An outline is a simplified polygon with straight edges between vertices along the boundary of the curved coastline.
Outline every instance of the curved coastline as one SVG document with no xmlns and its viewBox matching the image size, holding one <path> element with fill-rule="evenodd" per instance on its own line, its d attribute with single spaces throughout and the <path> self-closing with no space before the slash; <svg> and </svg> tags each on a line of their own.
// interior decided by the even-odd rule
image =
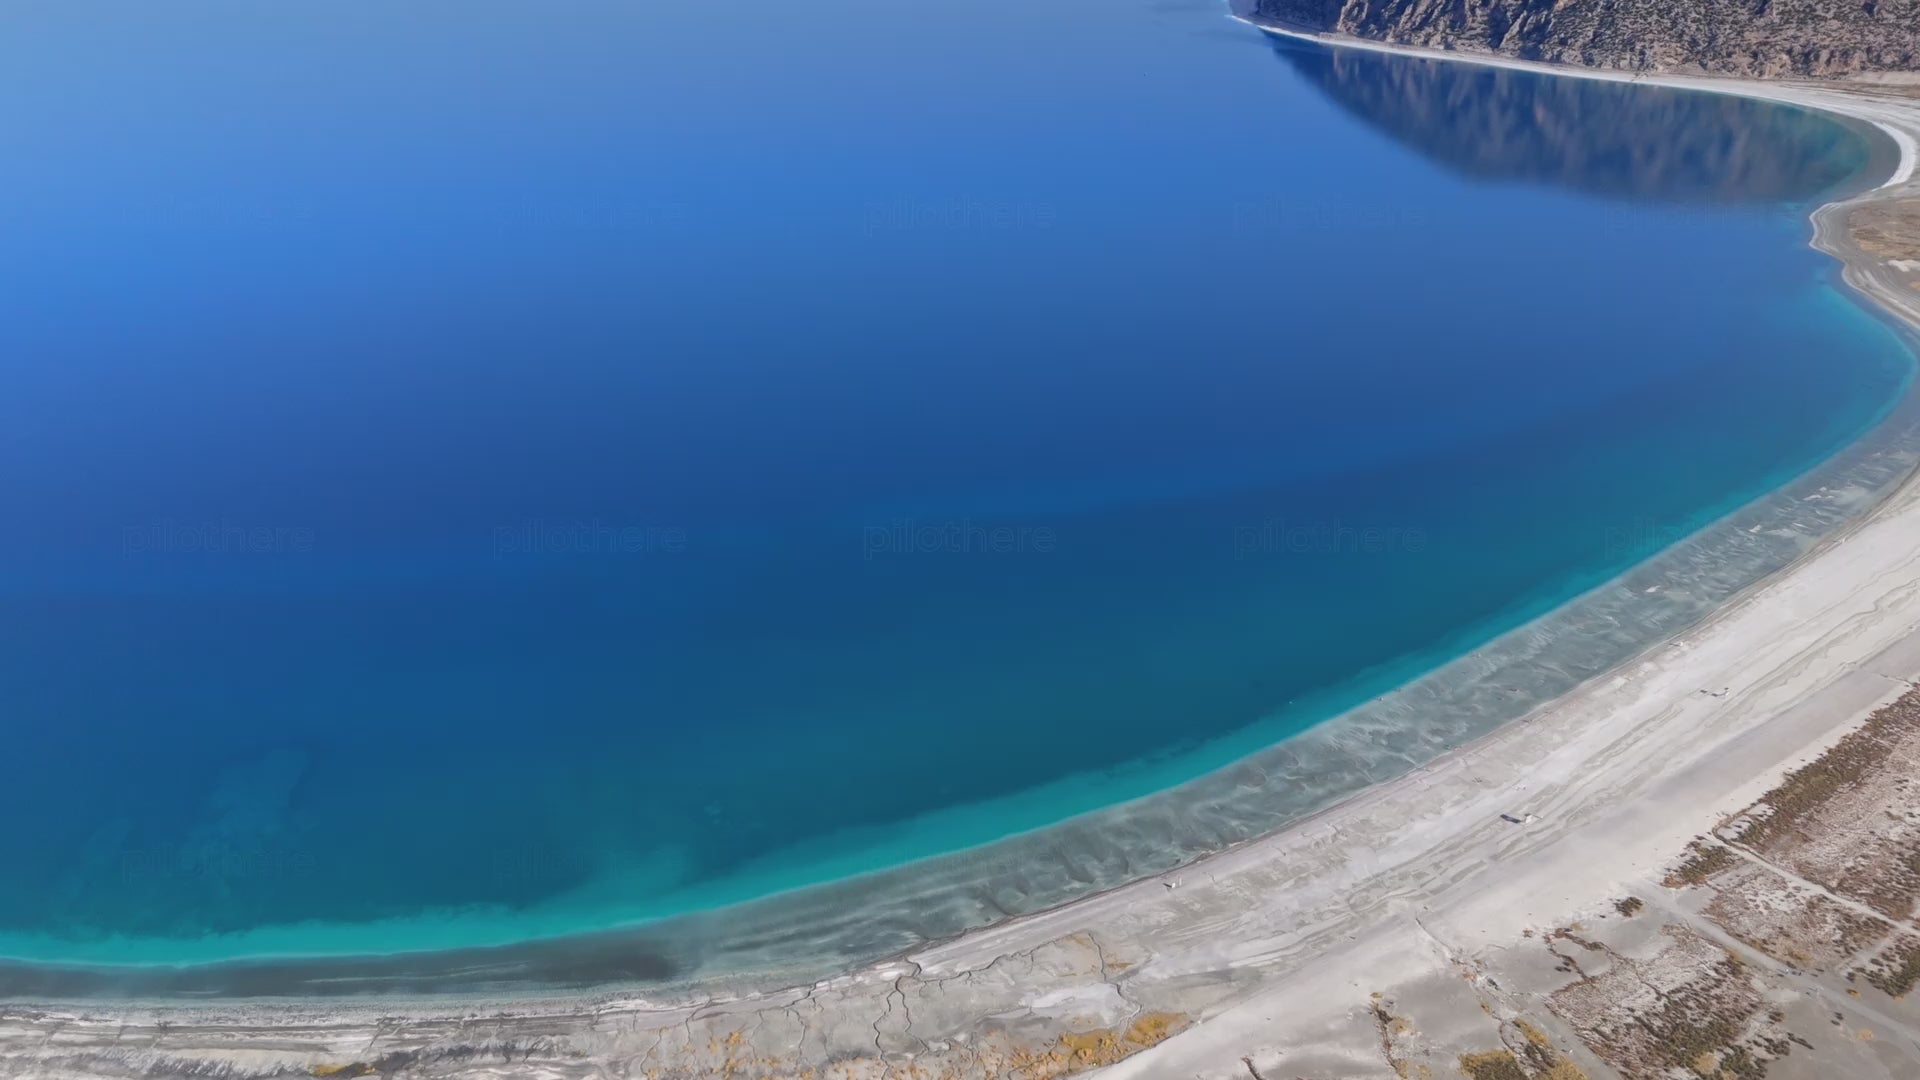
<svg viewBox="0 0 1920 1080">
<path fill-rule="evenodd" d="M 303 961 L 250 961 L 131 974 L 125 969 L 0 963 L 0 1000 L 51 1001 L 105 997 L 161 1003 L 182 995 L 301 999 L 420 992 L 451 978 L 461 995 L 489 999 L 644 985 L 650 1000 L 711 1000 L 818 977 L 822 970 L 887 972 L 892 966 L 862 967 L 873 956 L 902 956 L 985 933 L 1067 918 L 1081 903 L 1127 891 L 1143 879 L 1186 869 L 1314 826 L 1361 796 L 1474 752 L 1479 740 L 1695 628 L 1841 541 L 1907 490 L 1920 460 L 1920 405 L 1911 382 L 1889 415 L 1835 456 L 1622 575 L 1392 693 L 1227 768 L 1157 796 L 979 849 L 660 924 L 486 949 Z M 1719 80 L 1632 76 L 1332 39 L 1254 23 L 1267 32 L 1329 44 L 1615 81 L 1643 82 L 1786 102 L 1872 125 L 1889 136 L 1900 154 L 1880 192 L 1913 182 L 1920 147 L 1913 133 L 1874 109 L 1844 112 L 1833 88 L 1730 84 Z M 1875 262 L 1850 244 L 1835 219 L 1860 197 L 1850 196 L 1813 212 L 1814 246 L 1839 260 L 1848 288 L 1899 327 L 1911 346 L 1920 342 L 1920 312 L 1874 279 Z M 899 912 L 860 907 L 860 898 L 873 889 L 901 888 L 910 904 L 934 907 L 945 925 L 910 925 Z M 1061 876 L 1000 892 L 968 889 L 971 880 L 1015 873 L 1036 854 L 1035 844 Z M 1649 595 L 1683 599 L 1667 609 L 1651 637 L 1620 613 Z M 796 927 L 839 931 L 831 950 L 807 956 Z M 1545 680 L 1519 691 L 1493 675 L 1527 667 L 1541 669 Z M 1254 827 L 1273 808 L 1276 787 L 1287 789 L 1279 826 Z M 1409 725 L 1438 704 L 1452 710 L 1452 723 Z M 1354 753 L 1380 747 L 1387 731 L 1405 740 L 1388 755 Z M 1599 644 L 1586 652 L 1563 647 L 1584 638 Z"/>
<path fill-rule="evenodd" d="M 1229 17 L 1266 34 L 1334 49 L 1346 49 L 1559 76 L 1594 81 L 1660 86 L 1735 96 L 1814 109 L 1840 121 L 1867 123 L 1891 140 L 1899 152 L 1889 174 L 1873 190 L 1894 188 L 1911 182 L 1920 168 L 1920 133 L 1888 117 L 1885 110 L 1844 96 L 1843 84 L 1810 82 L 1767 83 L 1759 80 L 1628 72 L 1525 61 L 1494 54 L 1439 50 L 1390 44 L 1342 35 L 1330 35 L 1258 18 L 1237 10 Z M 1872 82 L 1860 82 L 1858 89 L 1873 89 Z M 1827 206 L 1850 201 L 1842 198 Z"/>
</svg>

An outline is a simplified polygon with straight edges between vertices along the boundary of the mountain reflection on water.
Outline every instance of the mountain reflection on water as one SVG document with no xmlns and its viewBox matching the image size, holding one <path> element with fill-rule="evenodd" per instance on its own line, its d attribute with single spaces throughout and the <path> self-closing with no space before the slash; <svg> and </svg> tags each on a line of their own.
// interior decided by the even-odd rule
<svg viewBox="0 0 1920 1080">
<path fill-rule="evenodd" d="M 1644 200 L 1704 203 L 1771 203 L 1809 201 L 1850 179 L 1868 164 L 1873 146 L 1850 128 L 1810 110 L 1735 96 L 1621 82 L 1548 76 L 1523 70 L 1316 45 L 1272 37 L 1275 54 L 1347 112 L 1446 167 L 1479 179 L 1552 183 L 1595 194 Z"/>
</svg>

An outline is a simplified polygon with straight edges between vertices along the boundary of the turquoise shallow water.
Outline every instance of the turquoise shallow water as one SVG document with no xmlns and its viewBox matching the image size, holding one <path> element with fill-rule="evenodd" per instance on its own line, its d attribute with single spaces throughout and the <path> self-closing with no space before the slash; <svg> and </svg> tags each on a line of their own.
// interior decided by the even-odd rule
<svg viewBox="0 0 1920 1080">
<path fill-rule="evenodd" d="M 992 3 L 951 11 L 749 4 L 717 35 L 710 12 L 589 3 L 555 13 L 493 0 L 462 5 L 115 8 L 110 27 L 67 8 L 34 7 L 0 49 L 0 131 L 11 165 L 0 215 L 0 496 L 16 513 L 0 541 L 0 706 L 11 751 L 0 763 L 0 849 L 0 956 L 171 963 L 258 955 L 380 953 L 507 942 L 700 910 L 990 842 L 1166 788 L 1309 728 L 1593 587 L 1819 462 L 1866 431 L 1905 389 L 1911 358 L 1893 333 L 1834 289 L 1832 267 L 1805 247 L 1808 208 L 1870 164 L 1868 141 L 1816 116 L 1745 101 L 1274 46 L 1211 6 Z"/>
</svg>

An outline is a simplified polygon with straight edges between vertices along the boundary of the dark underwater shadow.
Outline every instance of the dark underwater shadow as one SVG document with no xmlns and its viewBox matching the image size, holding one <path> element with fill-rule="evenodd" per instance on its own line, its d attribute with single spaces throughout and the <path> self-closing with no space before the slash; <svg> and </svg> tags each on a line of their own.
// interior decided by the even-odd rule
<svg viewBox="0 0 1920 1080">
<path fill-rule="evenodd" d="M 1343 110 L 1431 160 L 1478 181 L 1547 183 L 1601 196 L 1680 203 L 1801 203 L 1832 193 L 1871 170 L 1882 150 L 1875 135 L 1807 109 L 1728 95 L 1612 81 L 1560 77 L 1522 70 L 1342 48 L 1270 36 L 1274 55 Z"/>
</svg>

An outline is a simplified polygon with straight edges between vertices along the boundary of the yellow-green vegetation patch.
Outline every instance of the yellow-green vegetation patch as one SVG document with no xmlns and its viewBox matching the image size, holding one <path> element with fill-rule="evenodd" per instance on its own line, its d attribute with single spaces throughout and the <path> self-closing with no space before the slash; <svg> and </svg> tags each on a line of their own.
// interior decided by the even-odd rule
<svg viewBox="0 0 1920 1080">
<path fill-rule="evenodd" d="M 1724 846 L 1700 838 L 1689 843 L 1686 856 L 1666 877 L 1663 883 L 1670 888 L 1678 888 L 1703 885 L 1714 876 L 1732 867 L 1738 860 L 1738 856 Z"/>
<path fill-rule="evenodd" d="M 1146 1013 L 1138 1017 L 1124 1029 L 1105 1029 L 1064 1034 L 1055 1049 L 1037 1054 L 1019 1055 L 1013 1063 L 1014 1071 L 1010 1074 L 1025 1080 L 1045 1080 L 1090 1068 L 1115 1064 L 1133 1054 L 1162 1042 L 1187 1025 L 1188 1016 L 1172 1013 Z"/>
<path fill-rule="evenodd" d="M 1461 1070 L 1472 1080 L 1532 1080 L 1516 1058 L 1509 1050 L 1502 1049 L 1478 1053 L 1462 1055 L 1459 1060 Z"/>
<path fill-rule="evenodd" d="M 1186 1019 L 1184 1015 L 1171 1013 L 1146 1013 L 1135 1019 L 1128 1029 L 1126 1035 L 1127 1041 L 1142 1047 L 1149 1047 L 1165 1040 L 1180 1027 L 1184 1025 Z"/>
<path fill-rule="evenodd" d="M 1531 1046 L 1547 1049 L 1551 1048 L 1552 1044 L 1549 1038 L 1535 1025 L 1523 1017 L 1515 1020 L 1515 1026 L 1523 1035 Z"/>
<path fill-rule="evenodd" d="M 1540 1080 L 1586 1080 L 1585 1073 L 1561 1055 L 1548 1035 L 1537 1025 L 1523 1016 L 1512 1021 L 1512 1028 L 1519 1033 L 1522 1041 L 1516 1041 L 1509 1034 L 1504 1039 L 1528 1076 Z"/>
</svg>

